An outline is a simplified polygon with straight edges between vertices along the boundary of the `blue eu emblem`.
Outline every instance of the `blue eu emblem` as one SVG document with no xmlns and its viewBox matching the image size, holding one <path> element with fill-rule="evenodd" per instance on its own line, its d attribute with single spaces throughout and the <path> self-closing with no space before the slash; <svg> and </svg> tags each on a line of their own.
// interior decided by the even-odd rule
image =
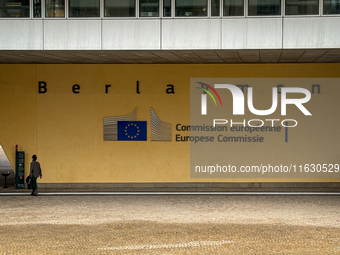
<svg viewBox="0 0 340 255">
<path fill-rule="evenodd" d="M 118 131 L 117 140 L 120 141 L 147 141 L 147 121 L 118 121 L 117 123 Z"/>
</svg>

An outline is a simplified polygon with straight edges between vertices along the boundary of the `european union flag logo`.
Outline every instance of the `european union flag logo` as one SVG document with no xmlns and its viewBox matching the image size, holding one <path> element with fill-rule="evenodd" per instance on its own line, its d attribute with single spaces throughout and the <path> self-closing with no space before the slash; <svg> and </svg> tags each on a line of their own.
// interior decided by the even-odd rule
<svg viewBox="0 0 340 255">
<path fill-rule="evenodd" d="M 118 132 L 117 139 L 119 141 L 147 141 L 147 121 L 117 121 Z"/>
</svg>

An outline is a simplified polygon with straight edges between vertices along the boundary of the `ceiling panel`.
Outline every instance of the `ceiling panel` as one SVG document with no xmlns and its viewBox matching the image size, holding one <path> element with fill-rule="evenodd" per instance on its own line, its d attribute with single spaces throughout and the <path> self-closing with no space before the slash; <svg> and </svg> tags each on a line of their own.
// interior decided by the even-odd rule
<svg viewBox="0 0 340 255">
<path fill-rule="evenodd" d="M 215 52 L 224 62 L 229 63 L 242 63 L 242 61 L 237 52 L 238 51 L 230 51 L 226 50 L 224 51 L 220 50 L 222 51 L 215 51 Z"/>
<path fill-rule="evenodd" d="M 304 52 L 304 50 L 282 50 L 280 57 L 278 61 L 278 62 L 287 63 L 293 63 L 297 61 Z"/>
<path fill-rule="evenodd" d="M 314 61 L 320 63 L 329 62 L 339 62 L 340 56 L 340 50 L 330 50 L 328 51 L 319 58 Z"/>
<path fill-rule="evenodd" d="M 281 55 L 281 52 L 283 51 L 277 50 L 261 50 L 260 53 L 260 62 L 263 63 L 277 63 Z"/>
<path fill-rule="evenodd" d="M 242 62 L 247 63 L 259 63 L 259 55 L 260 55 L 258 50 L 251 50 L 247 51 L 243 50 L 245 51 L 238 51 L 238 53 L 242 61 Z"/>
<path fill-rule="evenodd" d="M 170 51 L 147 51 L 149 52 L 166 60 L 167 60 L 167 63 L 190 63 L 189 61 L 178 56 L 174 54 Z"/>
<path fill-rule="evenodd" d="M 195 54 L 206 61 L 210 63 L 224 63 L 223 59 L 222 59 L 213 51 L 194 51 L 194 55 Z"/>
<path fill-rule="evenodd" d="M 305 50 L 303 54 L 300 56 L 296 62 L 312 63 L 313 62 L 319 58 L 326 53 L 327 53 L 327 50 Z"/>
<path fill-rule="evenodd" d="M 164 63 L 168 62 L 168 60 L 159 56 L 153 54 L 147 51 L 130 51 L 130 53 L 135 55 L 141 58 L 145 61 L 152 61 L 154 63 Z"/>
<path fill-rule="evenodd" d="M 172 51 L 172 53 L 190 62 L 191 63 L 207 63 L 208 61 L 202 58 L 196 54 L 192 51 Z"/>
</svg>

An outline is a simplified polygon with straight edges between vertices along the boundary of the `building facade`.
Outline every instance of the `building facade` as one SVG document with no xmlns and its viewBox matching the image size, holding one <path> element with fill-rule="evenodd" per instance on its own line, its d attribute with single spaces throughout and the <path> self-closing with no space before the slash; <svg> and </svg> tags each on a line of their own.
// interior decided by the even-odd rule
<svg viewBox="0 0 340 255">
<path fill-rule="evenodd" d="M 43 181 L 44 185 L 63 184 L 110 184 L 139 183 L 191 186 L 201 182 L 208 186 L 238 183 L 262 186 L 266 183 L 279 183 L 284 186 L 317 184 L 321 187 L 339 185 L 339 138 L 337 134 L 339 104 L 338 99 L 340 71 L 340 0 L 291 1 L 239 0 L 170 0 L 166 1 L 150 0 L 90 0 L 84 1 L 68 0 L 0 1 L 0 142 L 13 168 L 15 164 L 15 144 L 26 153 L 26 166 L 32 154 L 37 154 L 43 168 Z M 244 111 L 240 114 L 236 112 L 235 98 L 231 86 L 229 92 L 216 84 L 232 85 L 244 99 Z M 204 104 L 208 112 L 200 111 Z"/>
</svg>

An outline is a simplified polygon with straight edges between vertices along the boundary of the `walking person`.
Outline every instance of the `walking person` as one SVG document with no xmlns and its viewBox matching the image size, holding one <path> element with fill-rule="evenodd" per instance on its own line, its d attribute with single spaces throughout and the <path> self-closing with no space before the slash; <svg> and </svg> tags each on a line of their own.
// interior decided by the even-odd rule
<svg viewBox="0 0 340 255">
<path fill-rule="evenodd" d="M 42 178 L 42 174 L 41 170 L 40 163 L 35 160 L 37 160 L 37 156 L 35 155 L 32 156 L 32 161 L 30 165 L 30 175 L 32 179 L 32 184 L 33 190 L 31 194 L 32 195 L 37 196 L 38 194 L 38 189 L 36 180 L 38 177 Z"/>
</svg>

